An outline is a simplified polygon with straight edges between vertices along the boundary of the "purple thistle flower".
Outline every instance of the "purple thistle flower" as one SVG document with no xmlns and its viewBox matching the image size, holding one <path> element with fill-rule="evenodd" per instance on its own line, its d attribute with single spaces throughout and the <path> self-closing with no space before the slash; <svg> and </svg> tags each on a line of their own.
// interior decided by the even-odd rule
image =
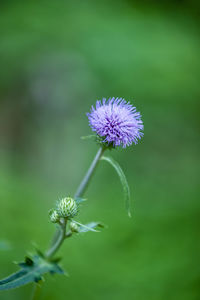
<svg viewBox="0 0 200 300">
<path fill-rule="evenodd" d="M 134 107 L 128 102 L 121 98 L 114 98 L 114 97 L 107 100 L 104 97 L 102 101 L 96 101 L 96 109 L 93 105 L 90 112 L 87 115 L 89 120 L 89 124 L 93 131 L 102 138 L 102 142 L 114 147 L 122 145 L 124 148 L 131 145 L 133 143 L 137 144 L 139 139 L 143 136 L 143 124 L 140 113 L 136 112 L 136 108 Z"/>
</svg>

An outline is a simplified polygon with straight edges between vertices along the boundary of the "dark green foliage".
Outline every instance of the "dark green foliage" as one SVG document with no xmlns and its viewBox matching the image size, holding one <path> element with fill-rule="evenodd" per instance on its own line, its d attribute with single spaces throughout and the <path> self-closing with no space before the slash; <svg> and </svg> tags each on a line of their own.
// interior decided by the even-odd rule
<svg viewBox="0 0 200 300">
<path fill-rule="evenodd" d="M 32 257 L 34 258 L 27 257 L 25 258 L 25 262 L 19 263 L 19 265 L 21 269 L 17 272 L 0 281 L 0 290 L 6 290 L 16 288 L 27 284 L 33 282 L 38 282 L 42 280 L 45 273 L 56 274 L 54 273 L 62 274 L 64 273 L 62 269 L 58 265 L 56 261 L 52 261 L 52 262 L 46 260 L 42 257 L 38 255 L 36 255 Z"/>
</svg>

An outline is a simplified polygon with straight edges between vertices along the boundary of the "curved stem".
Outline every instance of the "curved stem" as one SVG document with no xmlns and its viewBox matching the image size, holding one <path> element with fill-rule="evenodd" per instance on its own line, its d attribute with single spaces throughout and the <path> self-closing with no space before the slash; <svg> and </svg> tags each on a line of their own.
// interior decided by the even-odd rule
<svg viewBox="0 0 200 300">
<path fill-rule="evenodd" d="M 89 168 L 79 186 L 76 192 L 74 197 L 77 198 L 83 196 L 83 195 L 96 168 L 98 163 L 102 156 L 106 148 L 101 146 L 97 153 Z M 63 219 L 63 224 L 62 222 L 60 230 L 61 228 L 59 235 L 56 231 L 56 238 L 54 243 L 46 253 L 46 258 L 49 259 L 53 257 L 53 256 L 58 250 L 62 244 L 65 238 L 70 236 L 72 235 L 66 235 L 66 228 L 67 220 L 65 219 Z"/>
<path fill-rule="evenodd" d="M 88 170 L 80 184 L 75 194 L 75 198 L 81 197 L 84 193 L 87 187 L 92 176 L 93 175 L 99 161 L 105 150 L 105 148 L 101 146 L 97 153 Z"/>
<path fill-rule="evenodd" d="M 79 186 L 75 194 L 74 198 L 82 197 L 97 166 L 99 161 L 101 158 L 106 148 L 101 146 L 97 153 L 89 168 Z M 61 224 L 60 225 L 60 230 L 59 235 L 57 231 L 56 234 L 55 239 L 53 239 L 53 243 L 51 247 L 47 250 L 46 255 L 46 259 L 51 259 L 59 249 L 65 239 L 66 238 L 71 236 L 73 234 L 70 232 L 66 233 L 66 231 L 67 219 L 63 219 L 63 223 Z M 40 288 L 36 284 L 33 295 L 33 299 L 37 299 Z"/>
<path fill-rule="evenodd" d="M 66 236 L 66 230 L 67 220 L 65 219 L 63 219 L 63 222 L 61 226 L 60 234 L 59 234 L 57 239 L 55 243 L 56 244 L 53 244 L 51 248 L 46 252 L 46 258 L 49 259 L 55 254 L 62 244 Z"/>
</svg>

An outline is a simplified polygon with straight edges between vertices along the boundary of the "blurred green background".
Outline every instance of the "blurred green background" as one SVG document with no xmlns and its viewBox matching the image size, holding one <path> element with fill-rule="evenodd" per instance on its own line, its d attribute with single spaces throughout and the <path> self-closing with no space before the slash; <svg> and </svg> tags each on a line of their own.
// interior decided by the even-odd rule
<svg viewBox="0 0 200 300">
<path fill-rule="evenodd" d="M 60 1 L 0 1 L 0 131 L 1 135 L 0 166 L 0 276 L 4 277 L 18 268 L 11 262 L 23 260 L 25 254 L 34 250 L 33 243 L 39 245 L 42 250 L 46 249 L 55 227 L 48 221 L 48 212 L 58 198 L 74 193 L 79 183 L 97 150 L 95 143 L 81 140 L 81 136 L 91 134 L 86 114 L 97 99 L 110 96 L 121 97 L 131 101 L 143 115 L 145 138 L 136 146 L 110 153 L 121 165 L 125 172 L 131 188 L 133 213 L 133 219 L 128 218 L 124 207 L 122 190 L 117 176 L 112 168 L 104 162 L 100 164 L 86 195 L 88 201 L 82 208 L 79 218 L 80 222 L 101 221 L 109 226 L 100 233 L 89 233 L 71 238 L 64 245 L 60 253 L 63 257 L 62 264 L 71 277 L 46 276 L 40 299 L 60 299 L 115 300 L 119 299 L 150 300 L 189 300 L 200 299 L 199 240 L 200 210 L 197 181 L 199 158 L 198 104 L 200 93 L 199 81 L 200 73 L 199 53 L 200 47 L 197 1 Z M 0 293 L 0 300 L 30 299 L 32 285 Z"/>
</svg>

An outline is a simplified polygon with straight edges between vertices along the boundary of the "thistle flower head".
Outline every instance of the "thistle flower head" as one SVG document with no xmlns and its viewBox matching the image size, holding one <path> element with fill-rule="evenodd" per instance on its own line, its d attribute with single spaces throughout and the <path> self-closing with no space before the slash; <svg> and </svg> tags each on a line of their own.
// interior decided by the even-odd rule
<svg viewBox="0 0 200 300">
<path fill-rule="evenodd" d="M 59 221 L 60 218 L 57 211 L 53 209 L 51 210 L 50 210 L 49 214 L 51 222 L 54 223 L 60 222 Z"/>
<path fill-rule="evenodd" d="M 72 232 L 78 233 L 79 227 L 76 223 L 72 221 L 70 224 L 70 228 Z"/>
<path fill-rule="evenodd" d="M 72 218 L 77 214 L 78 210 L 77 204 L 76 203 L 74 199 L 70 197 L 67 197 L 60 200 L 57 206 L 57 211 L 60 217 L 68 218 Z"/>
<path fill-rule="evenodd" d="M 139 139 L 143 136 L 143 124 L 140 113 L 135 110 L 137 109 L 128 102 L 121 98 L 109 98 L 107 101 L 104 97 L 103 100 L 96 102 L 96 107 L 92 106 L 90 113 L 87 114 L 89 120 L 89 124 L 93 131 L 97 133 L 98 136 L 102 138 L 102 142 L 106 144 L 111 145 L 114 147 L 118 146 L 122 146 L 124 148 L 131 145 L 133 143 L 137 144 Z"/>
</svg>

